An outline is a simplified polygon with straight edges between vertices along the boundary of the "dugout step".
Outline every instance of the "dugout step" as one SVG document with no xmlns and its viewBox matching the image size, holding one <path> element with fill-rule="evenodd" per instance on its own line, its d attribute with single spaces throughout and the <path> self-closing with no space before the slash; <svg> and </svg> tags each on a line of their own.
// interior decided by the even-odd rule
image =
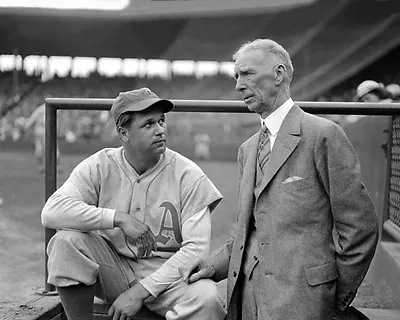
<svg viewBox="0 0 400 320">
<path fill-rule="evenodd" d="M 58 296 L 36 296 L 35 298 L 25 304 L 19 306 L 6 311 L 2 313 L 0 319 L 3 320 L 67 320 L 60 302 Z M 400 320 L 400 310 L 390 310 L 363 308 L 356 308 L 371 320 Z M 109 306 L 103 301 L 95 298 L 94 305 L 94 319 L 103 320 L 112 319 L 107 315 Z M 165 320 L 164 318 L 152 312 L 146 308 L 142 308 L 139 312 L 133 319 L 136 320 Z"/>
</svg>

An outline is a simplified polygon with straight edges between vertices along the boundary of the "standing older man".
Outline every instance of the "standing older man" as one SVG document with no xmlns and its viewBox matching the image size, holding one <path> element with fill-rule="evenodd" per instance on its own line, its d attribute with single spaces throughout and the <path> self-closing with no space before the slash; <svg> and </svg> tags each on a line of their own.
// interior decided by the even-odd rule
<svg viewBox="0 0 400 320">
<path fill-rule="evenodd" d="M 227 288 L 228 319 L 258 320 L 332 319 L 335 312 L 344 310 L 351 304 L 373 258 L 378 238 L 378 226 L 373 204 L 360 177 L 360 168 L 356 153 L 340 127 L 331 121 L 304 112 L 291 100 L 290 91 L 293 69 L 289 54 L 281 45 L 269 39 L 259 39 L 243 45 L 234 55 L 236 90 L 240 92 L 248 108 L 260 116 L 263 128 L 241 145 L 238 154 L 239 176 L 239 213 L 235 236 L 207 260 L 193 262 L 181 269 L 182 277 L 190 283 L 200 278 L 212 278 L 217 281 L 228 277 Z M 334 229 L 337 234 L 337 242 L 334 238 Z"/>
<path fill-rule="evenodd" d="M 188 159 L 166 147 L 167 128 L 165 114 L 173 109 L 172 101 L 161 99 L 147 88 L 119 93 L 111 109 L 122 147 L 103 149 L 79 163 L 67 180 L 47 201 L 42 211 L 42 221 L 45 227 L 60 229 L 49 242 L 48 250 L 49 283 L 56 286 L 68 319 L 91 319 L 93 314 L 93 299 L 95 294 L 111 304 L 109 314 L 113 320 L 131 319 L 143 305 L 170 320 L 187 319 L 220 320 L 225 317 L 224 302 L 220 296 L 214 282 L 207 280 L 189 285 L 181 280 L 177 267 L 200 256 L 208 256 L 211 234 L 210 214 L 221 200 L 222 196 L 214 185 L 198 166 Z"/>
</svg>

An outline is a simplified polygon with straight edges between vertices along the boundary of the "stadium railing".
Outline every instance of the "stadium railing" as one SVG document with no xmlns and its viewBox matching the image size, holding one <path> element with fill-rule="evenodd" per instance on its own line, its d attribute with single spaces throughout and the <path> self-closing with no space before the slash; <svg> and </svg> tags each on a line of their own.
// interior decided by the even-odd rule
<svg viewBox="0 0 400 320">
<path fill-rule="evenodd" d="M 297 101 L 296 103 L 305 111 L 315 114 L 324 115 L 345 115 L 390 116 L 388 147 L 387 152 L 386 183 L 384 192 L 382 225 L 380 230 L 384 230 L 396 241 L 400 242 L 400 103 L 387 103 L 383 104 L 348 102 L 317 102 Z M 57 143 L 56 135 L 57 129 L 57 110 L 109 110 L 114 99 L 62 98 L 47 98 L 45 102 L 46 108 L 45 156 L 46 160 L 45 177 L 45 199 L 47 200 L 56 189 L 57 183 L 57 161 L 56 157 Z M 251 113 L 242 101 L 226 100 L 172 100 L 175 105 L 174 112 L 203 112 L 226 113 Z M 44 294 L 54 292 L 55 288 L 46 281 L 48 273 L 47 266 L 48 255 L 45 253 L 45 283 Z M 57 232 L 52 229 L 45 228 L 45 251 L 50 238 Z"/>
</svg>

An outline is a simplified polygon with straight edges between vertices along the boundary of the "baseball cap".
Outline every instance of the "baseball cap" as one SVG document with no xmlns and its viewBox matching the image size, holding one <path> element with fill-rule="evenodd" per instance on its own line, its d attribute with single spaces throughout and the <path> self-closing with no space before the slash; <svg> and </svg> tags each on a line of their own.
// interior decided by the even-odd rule
<svg viewBox="0 0 400 320">
<path fill-rule="evenodd" d="M 381 84 L 378 83 L 378 82 L 371 80 L 366 80 L 359 84 L 359 85 L 357 88 L 356 98 L 358 100 L 365 95 L 375 90 L 381 90 Z"/>
<path fill-rule="evenodd" d="M 134 112 L 140 111 L 144 110 L 157 103 L 163 108 L 163 112 L 166 113 L 170 111 L 174 108 L 174 104 L 169 100 L 164 99 L 160 99 L 157 95 L 148 88 L 142 88 L 125 92 L 122 92 L 115 98 L 110 111 L 116 123 L 120 116 L 124 113 L 133 111 Z"/>
</svg>

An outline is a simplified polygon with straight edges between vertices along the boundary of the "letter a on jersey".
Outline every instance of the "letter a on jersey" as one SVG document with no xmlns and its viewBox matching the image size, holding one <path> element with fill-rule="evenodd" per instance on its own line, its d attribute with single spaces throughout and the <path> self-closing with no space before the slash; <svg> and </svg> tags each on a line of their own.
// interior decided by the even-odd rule
<svg viewBox="0 0 400 320">
<path fill-rule="evenodd" d="M 173 233 L 175 240 L 179 245 L 183 241 L 180 228 L 178 212 L 172 203 L 168 201 L 164 201 L 160 206 L 160 208 L 164 208 L 159 230 L 156 236 L 156 241 L 161 243 L 165 245 L 170 239 L 171 241 L 171 236 L 167 236 L 163 234 L 163 231 L 169 231 Z M 172 226 L 165 224 L 166 220 L 167 214 L 169 214 Z"/>
</svg>

